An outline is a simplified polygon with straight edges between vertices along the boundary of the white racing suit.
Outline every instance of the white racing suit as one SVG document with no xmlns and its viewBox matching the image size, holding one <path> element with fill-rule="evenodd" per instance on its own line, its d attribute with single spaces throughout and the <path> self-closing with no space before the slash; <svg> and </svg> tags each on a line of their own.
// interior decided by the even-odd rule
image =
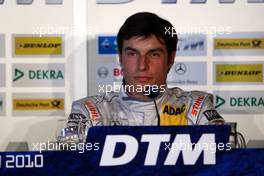
<svg viewBox="0 0 264 176">
<path fill-rule="evenodd" d="M 154 102 L 153 100 L 143 101 L 136 100 L 130 97 L 123 91 L 110 93 L 102 95 L 87 97 L 74 102 L 73 101 L 71 113 L 68 120 L 66 128 L 63 130 L 64 138 L 61 138 L 62 141 L 68 140 L 74 136 L 79 140 L 85 140 L 88 128 L 94 126 L 128 125 L 129 126 L 158 125 L 164 126 L 165 125 L 205 125 L 219 123 L 223 123 L 224 119 L 216 112 L 213 103 L 213 96 L 204 92 L 195 91 L 186 92 L 177 87 L 173 88 L 168 88 L 156 98 L 157 107 L 160 118 L 158 121 L 158 117 Z"/>
</svg>

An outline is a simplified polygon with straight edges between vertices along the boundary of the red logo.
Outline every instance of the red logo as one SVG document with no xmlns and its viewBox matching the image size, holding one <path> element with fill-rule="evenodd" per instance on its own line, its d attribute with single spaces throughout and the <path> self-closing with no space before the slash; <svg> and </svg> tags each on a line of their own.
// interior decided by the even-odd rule
<svg viewBox="0 0 264 176">
<path fill-rule="evenodd" d="M 97 120 L 99 118 L 99 114 L 94 104 L 90 101 L 86 101 L 85 104 L 85 105 L 88 110 L 90 114 L 90 117 L 92 121 Z"/>
<path fill-rule="evenodd" d="M 192 112 L 191 112 L 193 116 L 197 117 L 195 116 L 197 116 L 199 111 L 198 111 L 201 107 L 201 105 L 205 97 L 206 96 L 199 96 L 195 101 L 193 106 L 192 107 Z"/>
<path fill-rule="evenodd" d="M 114 68 L 113 70 L 113 74 L 115 77 L 122 76 L 123 76 L 123 72 L 122 69 L 118 68 Z"/>
</svg>

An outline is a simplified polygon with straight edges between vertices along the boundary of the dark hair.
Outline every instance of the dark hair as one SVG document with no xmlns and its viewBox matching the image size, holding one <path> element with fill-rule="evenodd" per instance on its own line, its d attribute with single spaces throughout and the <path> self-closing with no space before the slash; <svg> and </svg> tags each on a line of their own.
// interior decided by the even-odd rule
<svg viewBox="0 0 264 176">
<path fill-rule="evenodd" d="M 167 52 L 170 54 L 176 50 L 177 43 L 178 39 L 174 28 L 170 22 L 166 20 L 161 18 L 155 14 L 147 12 L 141 12 L 133 15 L 127 18 L 127 19 L 120 29 L 117 36 L 117 41 L 119 53 L 122 53 L 123 41 L 124 40 L 128 40 L 133 37 L 138 36 L 142 36 L 146 38 L 150 36 L 151 35 L 155 35 L 160 42 L 165 42 L 165 44 L 167 48 Z M 170 29 L 170 35 L 168 32 L 166 35 L 166 29 Z M 174 33 L 172 34 L 172 29 Z"/>
</svg>

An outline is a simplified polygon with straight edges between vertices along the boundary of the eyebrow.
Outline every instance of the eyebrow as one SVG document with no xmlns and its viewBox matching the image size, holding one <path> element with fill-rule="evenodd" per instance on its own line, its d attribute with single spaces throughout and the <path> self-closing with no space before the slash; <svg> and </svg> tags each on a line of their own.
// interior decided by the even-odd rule
<svg viewBox="0 0 264 176">
<path fill-rule="evenodd" d="M 138 50 L 130 47 L 126 47 L 125 49 L 124 47 L 124 51 L 131 51 L 138 52 Z"/>
<path fill-rule="evenodd" d="M 148 51 L 149 52 L 160 52 L 164 53 L 164 50 L 161 48 L 155 48 Z"/>
<path fill-rule="evenodd" d="M 161 48 L 153 48 L 155 49 L 151 49 L 147 52 L 149 53 L 150 52 L 160 52 L 165 53 L 163 49 Z M 139 52 L 137 49 L 129 47 L 127 47 L 123 49 L 125 50 L 123 51 L 130 51 Z"/>
</svg>

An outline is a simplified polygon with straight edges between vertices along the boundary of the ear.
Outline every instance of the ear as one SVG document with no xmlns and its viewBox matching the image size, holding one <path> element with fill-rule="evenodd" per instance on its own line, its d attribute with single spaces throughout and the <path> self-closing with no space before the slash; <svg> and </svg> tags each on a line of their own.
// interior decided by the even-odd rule
<svg viewBox="0 0 264 176">
<path fill-rule="evenodd" d="M 169 68 L 168 73 L 170 69 L 174 63 L 176 52 L 174 52 L 176 51 L 172 52 L 170 56 L 169 55 L 168 59 Z"/>
<path fill-rule="evenodd" d="M 122 68 L 122 54 L 120 53 L 118 53 L 119 59 L 119 63 L 121 66 Z"/>
</svg>

